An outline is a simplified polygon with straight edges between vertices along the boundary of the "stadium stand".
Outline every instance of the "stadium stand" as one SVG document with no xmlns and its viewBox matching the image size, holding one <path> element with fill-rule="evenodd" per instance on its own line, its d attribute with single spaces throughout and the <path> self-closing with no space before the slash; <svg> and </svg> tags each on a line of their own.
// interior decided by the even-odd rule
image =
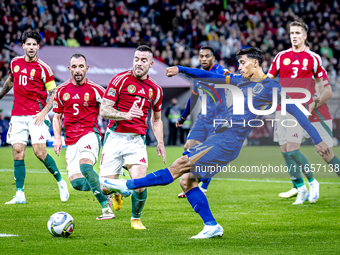
<svg viewBox="0 0 340 255">
<path fill-rule="evenodd" d="M 269 68 L 271 63 L 277 52 L 290 47 L 288 28 L 289 23 L 294 20 L 303 21 L 308 24 L 310 30 L 308 36 L 311 50 L 322 56 L 323 64 L 327 71 L 334 91 L 340 90 L 340 0 L 328 1 L 315 0 L 311 1 L 287 0 L 249 0 L 245 1 L 229 0 L 141 0 L 109 1 L 99 0 L 80 1 L 70 0 L 0 0 L 0 82 L 6 81 L 9 70 L 9 62 L 15 55 L 11 48 L 15 45 L 20 45 L 20 38 L 23 31 L 29 28 L 38 30 L 43 38 L 41 46 L 50 45 L 59 45 L 63 47 L 95 46 L 100 47 L 136 47 L 141 44 L 148 44 L 154 52 L 155 58 L 169 65 L 180 65 L 190 67 L 198 67 L 198 48 L 203 45 L 208 44 L 217 52 L 217 60 L 231 71 L 237 70 L 236 51 L 252 46 L 256 46 L 267 52 L 263 66 L 265 73 Z"/>
</svg>

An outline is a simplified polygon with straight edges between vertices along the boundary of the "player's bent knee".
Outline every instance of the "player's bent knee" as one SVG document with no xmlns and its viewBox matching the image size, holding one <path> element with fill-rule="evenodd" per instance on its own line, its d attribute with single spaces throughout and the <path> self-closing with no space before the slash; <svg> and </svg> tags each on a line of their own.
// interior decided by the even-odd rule
<svg viewBox="0 0 340 255">
<path fill-rule="evenodd" d="M 80 159 L 79 164 L 87 164 L 94 165 L 94 164 L 96 161 L 96 159 L 93 153 L 89 151 L 82 151 L 80 155 Z"/>
<path fill-rule="evenodd" d="M 75 179 L 71 181 L 70 182 L 72 186 L 75 190 L 84 191 L 90 191 L 91 189 L 89 184 L 87 180 L 85 179 L 87 178 L 78 178 L 76 179 Z"/>
</svg>

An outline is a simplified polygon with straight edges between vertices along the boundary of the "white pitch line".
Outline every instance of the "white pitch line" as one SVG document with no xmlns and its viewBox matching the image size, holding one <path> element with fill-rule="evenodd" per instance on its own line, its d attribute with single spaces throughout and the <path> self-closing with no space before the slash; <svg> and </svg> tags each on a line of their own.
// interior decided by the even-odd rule
<svg viewBox="0 0 340 255">
<path fill-rule="evenodd" d="M 245 179 L 227 178 L 213 178 L 213 180 L 224 180 L 231 181 L 250 182 L 258 182 L 277 183 L 293 183 L 290 181 L 270 180 L 268 179 L 263 180 L 259 179 Z M 50 174 L 46 169 L 46 171 L 43 169 L 26 169 L 26 172 L 31 173 L 35 173 Z M 340 182 L 318 182 L 321 184 L 340 185 Z M 14 172 L 14 170 L 12 169 L 0 169 L 0 172 Z M 67 170 L 65 169 L 60 169 L 58 170 L 62 173 L 60 174 L 67 174 Z"/>
<path fill-rule="evenodd" d="M 4 234 L 0 233 L 0 237 L 10 237 L 17 236 L 19 235 L 8 234 Z"/>
</svg>

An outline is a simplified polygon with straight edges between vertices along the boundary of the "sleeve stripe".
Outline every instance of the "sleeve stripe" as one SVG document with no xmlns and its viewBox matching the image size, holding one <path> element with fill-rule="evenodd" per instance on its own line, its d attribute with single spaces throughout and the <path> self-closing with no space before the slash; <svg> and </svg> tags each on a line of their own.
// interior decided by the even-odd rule
<svg viewBox="0 0 340 255">
<path fill-rule="evenodd" d="M 128 72 L 121 74 L 117 75 L 111 83 L 114 85 L 112 86 L 117 86 L 120 81 L 126 76 L 131 74 L 130 70 L 129 72 Z"/>
<path fill-rule="evenodd" d="M 46 63 L 40 59 L 39 58 L 37 62 L 44 66 L 47 70 L 49 75 L 52 76 L 53 74 L 53 72 L 50 66 Z"/>
<path fill-rule="evenodd" d="M 153 105 L 156 105 L 158 102 L 160 98 L 161 93 L 159 88 L 157 86 L 157 96 L 154 102 L 153 101 Z"/>
<path fill-rule="evenodd" d="M 119 92 L 120 94 L 121 89 L 122 89 L 125 82 L 129 77 L 127 77 L 123 80 L 122 85 L 121 87 L 120 85 Z"/>
<path fill-rule="evenodd" d="M 101 90 L 105 93 L 105 89 L 101 86 L 92 81 L 88 80 L 87 79 L 87 83 L 90 85 L 95 86 L 95 87 L 100 89 Z"/>
</svg>

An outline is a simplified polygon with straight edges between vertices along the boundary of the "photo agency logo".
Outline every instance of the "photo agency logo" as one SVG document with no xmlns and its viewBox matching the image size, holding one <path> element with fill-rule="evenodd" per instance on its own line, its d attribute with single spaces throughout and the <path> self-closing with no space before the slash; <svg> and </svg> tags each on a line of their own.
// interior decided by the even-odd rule
<svg viewBox="0 0 340 255">
<path fill-rule="evenodd" d="M 215 95 L 223 106 L 220 96 L 217 92 L 216 89 L 222 89 L 229 90 L 232 96 L 232 115 L 245 115 L 245 106 L 247 106 L 247 111 L 257 116 L 267 116 L 272 114 L 277 110 L 280 94 L 281 106 L 281 115 L 287 115 L 287 111 L 286 109 L 288 104 L 294 104 L 307 116 L 311 115 L 307 109 L 303 105 L 311 99 L 311 94 L 308 89 L 287 87 L 282 89 L 279 95 L 277 87 L 272 88 L 271 100 L 267 102 L 263 101 L 266 99 L 261 99 L 262 105 L 261 109 L 255 109 L 254 104 L 254 99 L 256 96 L 260 96 L 264 89 L 263 83 L 258 83 L 253 87 L 249 87 L 244 91 L 240 88 L 234 85 L 226 84 L 215 84 L 215 89 L 212 86 L 204 85 L 210 88 L 211 92 L 205 94 L 201 94 L 202 104 L 201 115 L 207 115 L 207 95 L 211 96 L 216 105 L 216 101 L 214 98 Z M 228 120 L 224 119 L 214 119 L 214 126 L 222 124 L 229 125 L 231 128 L 234 124 L 253 127 L 261 127 L 264 125 L 264 121 L 271 121 L 273 127 L 276 120 L 278 123 L 280 119 L 264 119 L 256 118 L 241 122 L 233 122 L 232 118 Z M 286 119 L 281 121 L 281 125 L 285 127 L 295 127 L 299 123 L 294 119 Z M 297 99 L 293 99 L 288 96 L 288 93 L 302 93 L 306 97 Z M 245 101 L 245 91 L 248 99 Z M 263 109 L 270 106 L 272 106 L 268 109 Z"/>
</svg>

